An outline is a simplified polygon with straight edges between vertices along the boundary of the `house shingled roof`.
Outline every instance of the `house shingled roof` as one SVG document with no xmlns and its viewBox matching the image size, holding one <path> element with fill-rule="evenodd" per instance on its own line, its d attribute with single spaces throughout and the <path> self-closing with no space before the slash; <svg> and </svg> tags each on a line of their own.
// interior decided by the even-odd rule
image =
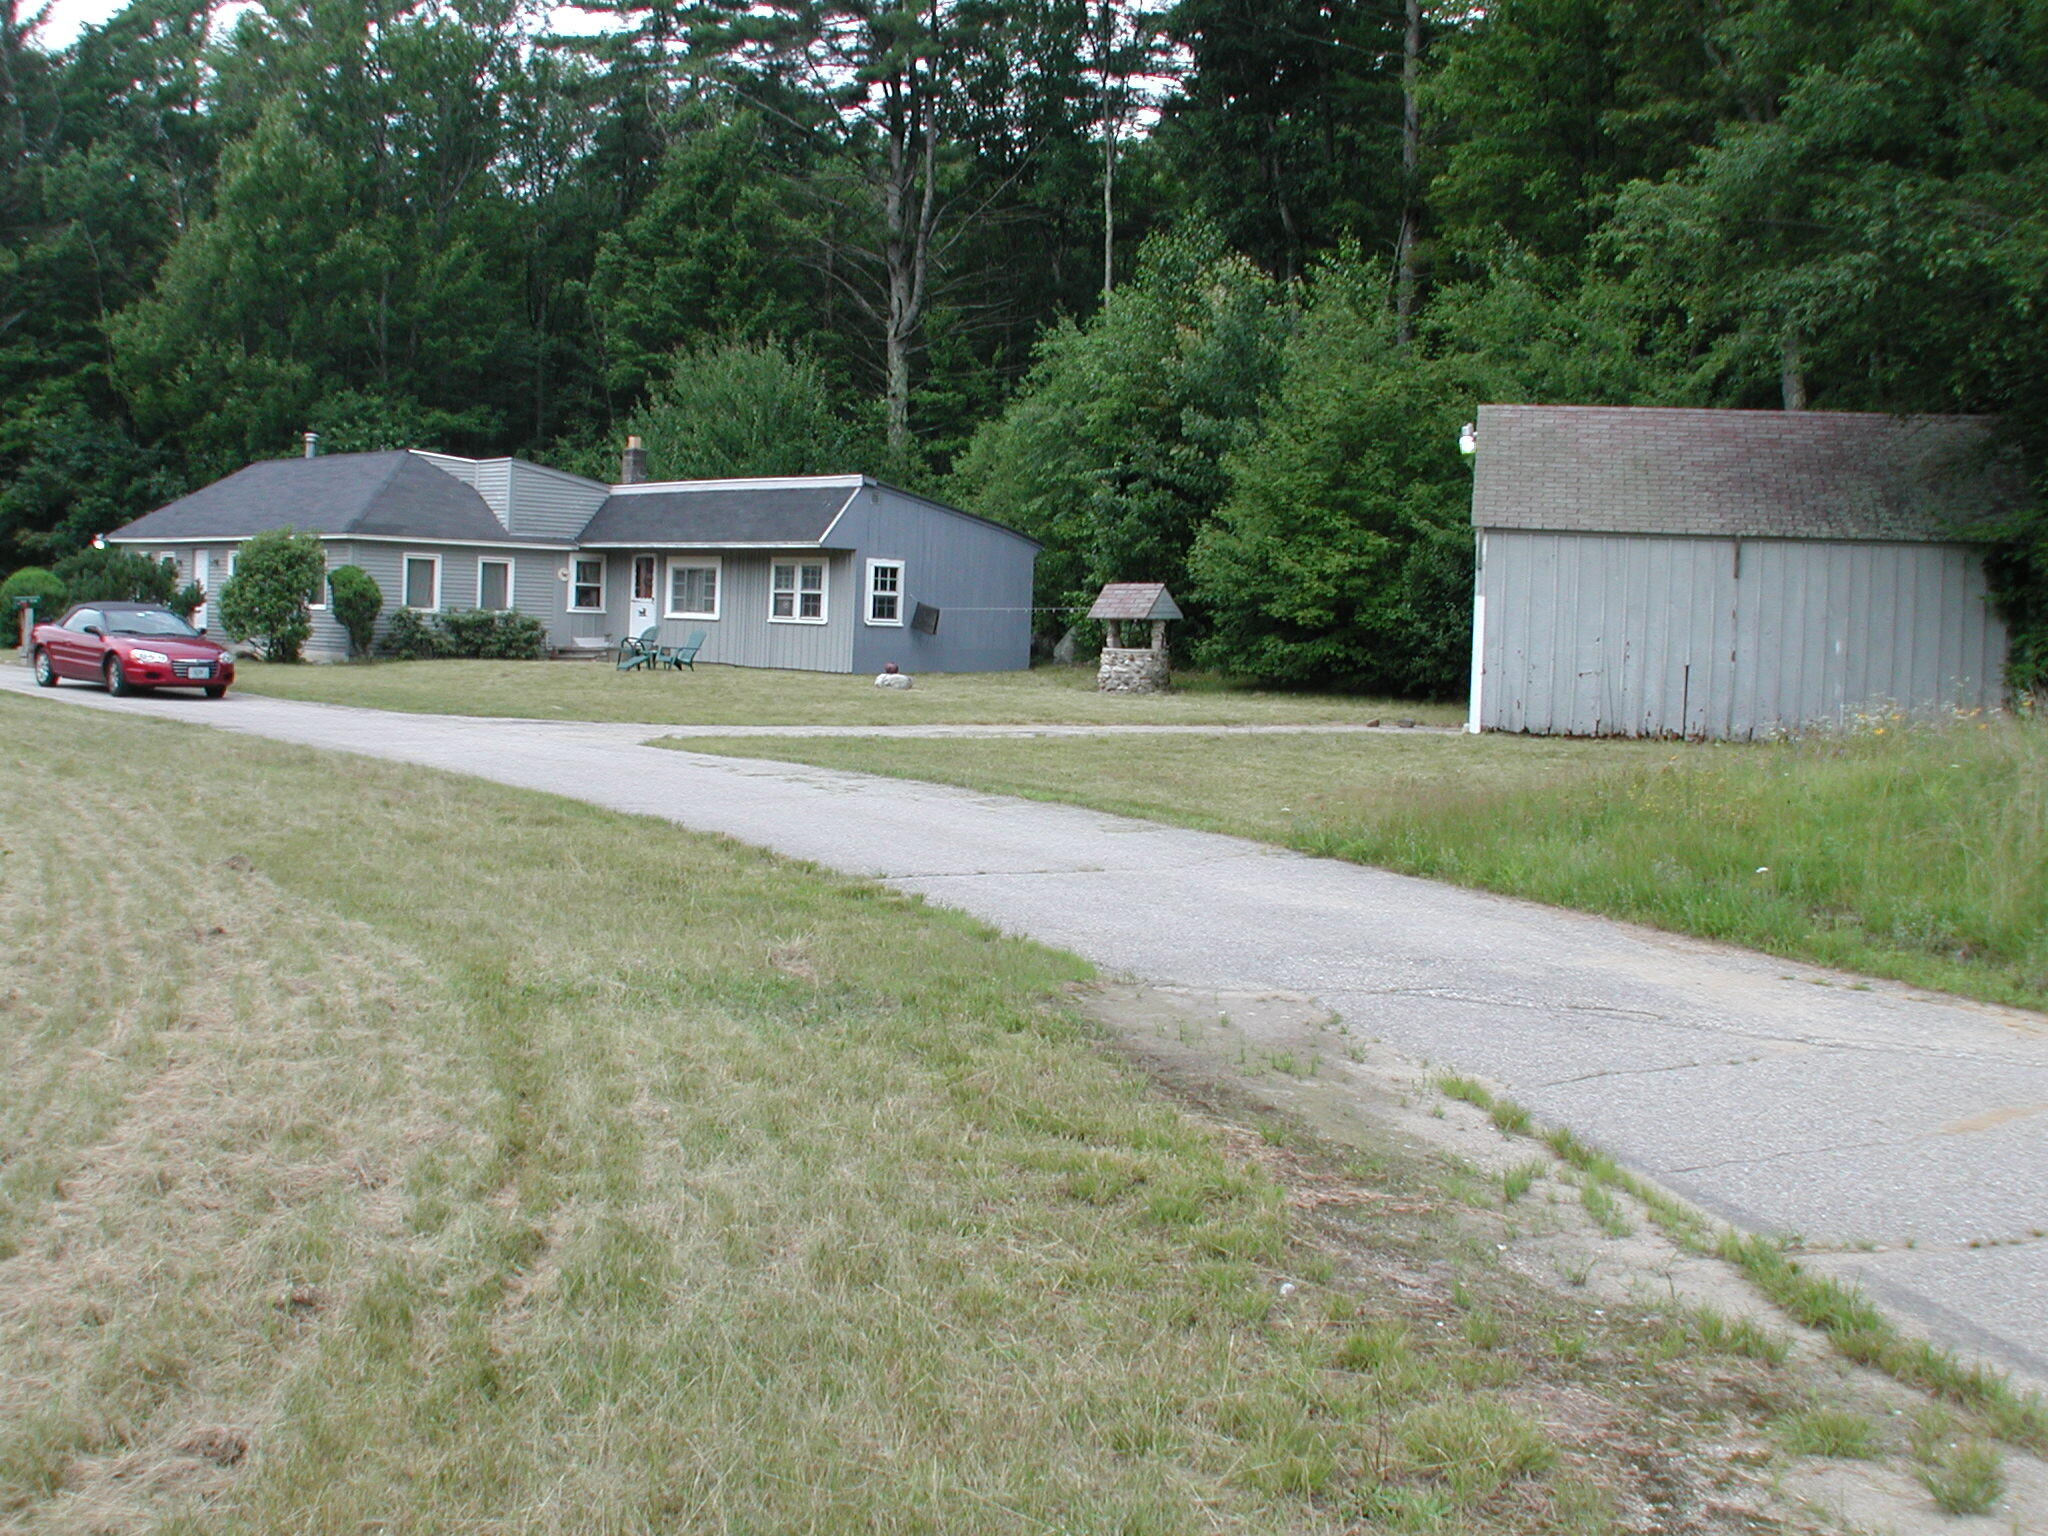
<svg viewBox="0 0 2048 1536">
<path fill-rule="evenodd" d="M 478 492 L 409 450 L 264 461 L 251 465 L 126 524 L 107 536 L 117 542 L 164 542 L 240 538 L 286 526 L 330 537 L 397 537 L 451 543 L 566 542 L 513 539 Z"/>
<path fill-rule="evenodd" d="M 2018 466 L 1993 451 L 1989 417 L 1669 408 L 1490 405 L 1480 407 L 1472 519 L 1476 527 L 1576 532 L 1943 542 L 1971 538 L 1970 529 L 2019 505 L 2027 491 Z"/>
<path fill-rule="evenodd" d="M 1116 620 L 1180 620 L 1183 615 L 1163 583 L 1111 583 L 1104 586 L 1086 616 L 1091 619 Z"/>
<path fill-rule="evenodd" d="M 648 546 L 756 546 L 797 547 L 818 545 L 864 482 L 834 476 L 809 484 L 791 484 L 765 487 L 743 481 L 680 483 L 615 491 L 598 509 L 578 540 L 587 547 Z"/>
</svg>

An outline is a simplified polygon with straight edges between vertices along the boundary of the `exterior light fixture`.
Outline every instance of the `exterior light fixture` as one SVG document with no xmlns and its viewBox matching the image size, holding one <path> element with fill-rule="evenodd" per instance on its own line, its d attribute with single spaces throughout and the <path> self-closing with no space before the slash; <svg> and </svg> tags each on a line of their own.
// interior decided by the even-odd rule
<svg viewBox="0 0 2048 1536">
<path fill-rule="evenodd" d="M 1459 452 L 1468 458 L 1476 454 L 1478 443 L 1476 432 L 1476 424 L 1468 422 L 1461 429 L 1458 441 Z"/>
</svg>

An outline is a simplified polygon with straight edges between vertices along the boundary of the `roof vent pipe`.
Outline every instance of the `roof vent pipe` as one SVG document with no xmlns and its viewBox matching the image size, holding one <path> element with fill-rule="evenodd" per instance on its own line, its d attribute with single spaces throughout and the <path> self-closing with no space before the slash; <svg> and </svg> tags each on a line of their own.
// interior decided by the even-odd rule
<svg viewBox="0 0 2048 1536">
<path fill-rule="evenodd" d="M 303 434 L 304 450 L 304 456 L 310 459 L 318 456 L 320 435 L 317 431 L 308 431 Z"/>
<path fill-rule="evenodd" d="M 627 437 L 621 461 L 621 484 L 633 484 L 644 483 L 648 477 L 647 453 L 638 434 Z"/>
</svg>

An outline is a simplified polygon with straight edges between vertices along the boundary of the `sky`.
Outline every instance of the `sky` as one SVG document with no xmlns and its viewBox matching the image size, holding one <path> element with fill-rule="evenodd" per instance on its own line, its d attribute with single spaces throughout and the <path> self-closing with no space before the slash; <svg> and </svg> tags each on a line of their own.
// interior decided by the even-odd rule
<svg viewBox="0 0 2048 1536">
<path fill-rule="evenodd" d="M 68 46 L 86 26 L 101 24 L 120 9 L 122 0 L 51 0 L 48 15 L 38 37 L 43 46 L 52 50 Z"/>
<path fill-rule="evenodd" d="M 102 24 L 120 10 L 128 0 L 49 0 L 48 16 L 38 37 L 44 49 L 56 50 L 69 46 L 85 27 Z M 571 5 L 556 6 L 551 18 L 554 29 L 561 34 L 587 34 L 599 29 L 604 19 Z M 234 15 L 254 0 L 227 0 L 216 8 L 216 22 L 224 28 L 231 24 Z"/>
</svg>

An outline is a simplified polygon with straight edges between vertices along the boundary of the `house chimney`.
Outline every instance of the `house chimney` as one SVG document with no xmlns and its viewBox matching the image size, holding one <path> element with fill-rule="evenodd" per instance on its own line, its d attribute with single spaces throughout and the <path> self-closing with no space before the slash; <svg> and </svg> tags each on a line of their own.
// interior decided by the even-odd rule
<svg viewBox="0 0 2048 1536">
<path fill-rule="evenodd" d="M 320 434 L 315 431 L 308 431 L 303 434 L 304 450 L 304 457 L 309 458 L 318 457 Z"/>
<path fill-rule="evenodd" d="M 647 455 L 639 436 L 633 435 L 627 438 L 621 462 L 621 484 L 636 484 L 645 482 L 648 477 Z"/>
</svg>

